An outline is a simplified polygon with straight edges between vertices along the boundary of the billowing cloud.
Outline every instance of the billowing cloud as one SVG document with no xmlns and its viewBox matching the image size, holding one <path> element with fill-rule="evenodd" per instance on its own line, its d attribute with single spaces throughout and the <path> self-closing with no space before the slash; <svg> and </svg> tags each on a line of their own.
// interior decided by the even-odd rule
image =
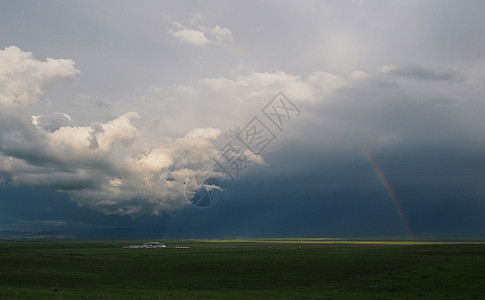
<svg viewBox="0 0 485 300">
<path fill-rule="evenodd" d="M 162 144 L 152 144 L 143 140 L 142 133 L 134 124 L 139 115 L 133 111 L 105 123 L 97 123 L 90 126 L 62 126 L 52 132 L 28 122 L 26 118 L 1 115 L 0 150 L 0 173 L 16 185 L 45 186 L 68 193 L 80 205 L 89 207 L 107 214 L 155 214 L 185 207 L 188 203 L 184 196 L 183 183 L 189 178 L 203 178 L 212 173 L 213 158 L 218 154 L 213 144 L 220 134 L 220 130 L 211 128 L 195 129 L 183 137 L 166 141 Z"/>
<path fill-rule="evenodd" d="M 27 105 L 35 102 L 41 96 L 45 93 L 47 89 L 60 79 L 74 79 L 79 72 L 74 66 L 74 61 L 69 59 L 59 59 L 47 58 L 45 62 L 37 60 L 33 57 L 32 53 L 21 51 L 18 47 L 12 46 L 0 51 L 0 104 L 6 107 L 10 107 L 20 105 Z"/>
</svg>

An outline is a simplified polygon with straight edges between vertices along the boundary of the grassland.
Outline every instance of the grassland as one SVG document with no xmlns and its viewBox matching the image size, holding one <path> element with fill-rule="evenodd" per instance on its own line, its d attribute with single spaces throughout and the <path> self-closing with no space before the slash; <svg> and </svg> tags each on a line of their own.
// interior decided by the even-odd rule
<svg viewBox="0 0 485 300">
<path fill-rule="evenodd" d="M 485 297 L 485 245 L 478 243 L 394 242 L 339 241 L 319 239 L 275 240 L 181 241 L 166 241 L 168 248 L 160 249 L 121 249 L 128 242 L 32 242 L 0 243 L 0 298 L 7 299 L 275 299 L 480 299 Z M 175 249 L 174 246 L 187 246 L 191 249 Z"/>
</svg>

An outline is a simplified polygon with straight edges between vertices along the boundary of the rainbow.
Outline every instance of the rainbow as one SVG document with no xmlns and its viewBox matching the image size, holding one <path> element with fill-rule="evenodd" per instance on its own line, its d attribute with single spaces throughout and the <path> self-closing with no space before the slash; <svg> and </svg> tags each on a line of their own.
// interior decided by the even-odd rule
<svg viewBox="0 0 485 300">
<path fill-rule="evenodd" d="M 399 200 L 391 186 L 388 180 L 383 172 L 375 161 L 371 153 L 364 149 L 363 148 L 362 152 L 364 156 L 374 171 L 377 177 L 385 189 L 388 194 L 391 201 L 399 217 L 408 236 L 413 240 L 414 236 L 409 225 L 409 223 L 406 217 L 405 212 L 402 207 Z"/>
</svg>

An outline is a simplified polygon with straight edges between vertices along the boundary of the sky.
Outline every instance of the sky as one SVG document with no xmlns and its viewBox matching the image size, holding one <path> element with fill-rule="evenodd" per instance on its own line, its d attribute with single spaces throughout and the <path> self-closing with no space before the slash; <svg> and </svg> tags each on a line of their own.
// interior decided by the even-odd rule
<svg viewBox="0 0 485 300">
<path fill-rule="evenodd" d="M 0 237 L 27 234 L 31 237 L 104 239 L 115 238 L 354 237 L 485 237 L 485 8 L 484 1 L 135 1 L 0 1 Z"/>
</svg>

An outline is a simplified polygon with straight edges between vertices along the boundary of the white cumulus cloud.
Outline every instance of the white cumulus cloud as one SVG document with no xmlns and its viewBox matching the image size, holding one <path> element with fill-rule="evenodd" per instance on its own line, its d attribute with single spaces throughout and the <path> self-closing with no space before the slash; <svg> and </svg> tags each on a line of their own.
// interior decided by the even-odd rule
<svg viewBox="0 0 485 300">
<path fill-rule="evenodd" d="M 213 27 L 202 26 L 198 26 L 197 29 L 191 28 L 187 28 L 177 22 L 173 22 L 173 24 L 177 29 L 170 31 L 173 37 L 180 41 L 196 46 L 200 46 L 204 45 L 209 44 L 221 45 L 226 42 L 232 42 L 233 40 L 232 33 L 230 29 L 221 27 L 217 25 Z"/>
<path fill-rule="evenodd" d="M 199 46 L 207 44 L 211 43 L 210 42 L 210 41 L 206 36 L 204 32 L 198 30 L 186 28 L 184 27 L 180 24 L 175 22 L 174 24 L 177 28 L 177 30 L 175 31 L 171 31 L 172 35 L 180 41 L 188 43 L 192 45 Z"/>
<path fill-rule="evenodd" d="M 38 98 L 43 95 L 50 86 L 60 79 L 73 79 L 81 72 L 74 67 L 74 61 L 69 59 L 58 59 L 48 58 L 43 62 L 35 59 L 31 52 L 27 52 L 23 51 L 17 47 L 12 46 L 0 51 L 0 104 L 9 107 L 20 105 L 27 105 L 36 102 Z"/>
</svg>

